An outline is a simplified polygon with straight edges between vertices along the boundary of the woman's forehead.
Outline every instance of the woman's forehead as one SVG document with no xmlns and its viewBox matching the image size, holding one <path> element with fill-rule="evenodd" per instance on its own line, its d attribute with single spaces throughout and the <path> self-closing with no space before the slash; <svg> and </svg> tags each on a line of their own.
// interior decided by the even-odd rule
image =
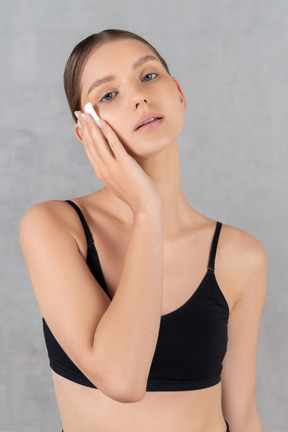
<svg viewBox="0 0 288 432">
<path fill-rule="evenodd" d="M 122 40 L 117 40 L 102 44 L 93 51 L 87 62 L 85 69 L 91 65 L 96 65 L 96 63 L 99 68 L 103 68 L 117 65 L 118 62 L 124 63 L 128 66 L 136 61 L 138 57 L 142 56 L 146 53 L 147 55 L 152 53 L 155 55 L 151 48 L 143 42 L 133 39 L 124 39 Z"/>
</svg>

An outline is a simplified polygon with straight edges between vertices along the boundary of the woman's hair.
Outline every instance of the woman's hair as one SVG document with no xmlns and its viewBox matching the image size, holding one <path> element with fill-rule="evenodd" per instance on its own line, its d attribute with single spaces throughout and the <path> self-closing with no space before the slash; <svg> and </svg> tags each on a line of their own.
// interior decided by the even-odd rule
<svg viewBox="0 0 288 432">
<path fill-rule="evenodd" d="M 69 106 L 73 117 L 76 123 L 77 120 L 73 112 L 81 109 L 81 78 L 83 70 L 89 58 L 96 48 L 103 44 L 123 39 L 135 39 L 147 45 L 155 54 L 157 56 L 170 76 L 168 65 L 155 48 L 147 41 L 137 34 L 127 31 L 116 29 L 107 29 L 97 33 L 93 34 L 83 40 L 78 44 L 75 47 L 71 53 L 67 61 L 64 72 L 64 87 Z"/>
</svg>

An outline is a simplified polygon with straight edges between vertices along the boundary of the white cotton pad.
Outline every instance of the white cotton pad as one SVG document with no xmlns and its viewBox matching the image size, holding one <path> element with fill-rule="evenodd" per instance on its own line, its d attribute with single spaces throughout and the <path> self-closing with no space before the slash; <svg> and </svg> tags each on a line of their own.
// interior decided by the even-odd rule
<svg viewBox="0 0 288 432">
<path fill-rule="evenodd" d="M 96 113 L 91 103 L 87 103 L 84 108 L 86 113 L 88 113 L 93 117 L 97 124 L 100 119 L 98 115 Z"/>
</svg>

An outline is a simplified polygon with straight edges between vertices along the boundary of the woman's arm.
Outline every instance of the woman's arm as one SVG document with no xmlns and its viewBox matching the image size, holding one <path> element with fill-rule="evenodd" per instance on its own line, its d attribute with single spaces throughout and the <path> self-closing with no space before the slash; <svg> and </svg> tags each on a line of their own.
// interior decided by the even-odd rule
<svg viewBox="0 0 288 432">
<path fill-rule="evenodd" d="M 230 278 L 230 284 L 233 278 L 233 289 L 240 294 L 230 313 L 228 328 L 228 349 L 223 363 L 222 380 L 222 405 L 224 417 L 228 421 L 231 432 L 263 432 L 256 404 L 256 367 L 257 345 L 260 321 L 265 299 L 266 289 L 266 257 L 264 249 L 256 239 L 243 231 L 228 226 L 231 239 L 229 250 L 232 277 Z"/>
<path fill-rule="evenodd" d="M 122 274 L 118 287 L 110 307 L 106 310 L 97 327 L 94 339 L 94 355 L 103 375 L 108 378 L 112 364 L 116 381 L 114 385 L 121 395 L 121 386 L 125 385 L 128 389 L 128 395 L 133 395 L 137 401 L 144 397 L 150 368 L 156 346 L 160 324 L 162 305 L 163 277 L 163 254 L 162 221 L 159 203 L 153 207 L 153 211 L 149 211 L 136 215 L 131 231 Z"/>
<path fill-rule="evenodd" d="M 77 243 L 72 234 L 74 228 L 68 220 L 68 215 L 76 218 L 74 210 L 64 202 L 50 201 L 36 205 L 27 211 L 22 220 L 20 230 L 20 242 L 40 310 L 56 339 L 70 358 L 97 388 L 111 398 L 121 402 L 135 402 L 144 397 L 149 372 L 158 336 L 162 303 L 162 282 L 163 256 L 161 214 L 160 207 L 156 202 L 152 209 L 136 215 L 131 230 L 122 273 L 117 290 L 112 302 L 108 298 L 93 276 L 79 251 Z"/>
<path fill-rule="evenodd" d="M 25 214 L 20 226 L 20 242 L 41 312 L 57 340 L 71 359 L 96 387 L 113 399 L 123 402 L 133 402 L 142 399 L 145 394 L 148 376 L 158 337 L 161 317 L 163 281 L 163 250 L 161 198 L 154 184 L 134 159 L 128 155 L 112 129 L 104 121 L 102 125 L 107 140 L 103 135 L 92 118 L 88 116 L 81 124 L 81 132 L 85 151 L 99 180 L 106 184 L 115 195 L 129 206 L 133 215 L 133 220 L 121 278 L 112 302 L 108 302 L 108 298 L 92 275 L 78 248 L 77 242 L 73 235 L 75 231 L 71 225 L 71 218 L 75 218 L 75 211 L 67 208 L 67 203 L 47 202 L 34 206 Z"/>
</svg>

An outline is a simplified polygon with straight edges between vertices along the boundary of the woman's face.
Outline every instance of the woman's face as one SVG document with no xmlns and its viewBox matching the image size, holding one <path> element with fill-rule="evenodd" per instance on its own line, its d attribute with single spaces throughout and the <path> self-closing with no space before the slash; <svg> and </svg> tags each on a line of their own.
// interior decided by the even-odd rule
<svg viewBox="0 0 288 432">
<path fill-rule="evenodd" d="M 82 90 L 81 95 L 82 112 L 85 104 L 91 102 L 97 114 L 111 126 L 126 149 L 131 156 L 146 157 L 159 152 L 176 141 L 184 125 L 184 120 L 186 109 L 186 101 L 180 86 L 175 78 L 169 75 L 156 55 L 146 44 L 134 39 L 125 39 L 111 42 L 96 48 L 85 66 L 81 79 Z M 148 126 L 135 130 L 137 123 L 143 115 L 151 113 L 163 119 Z M 75 125 L 76 133 L 79 133 L 79 127 Z"/>
</svg>

